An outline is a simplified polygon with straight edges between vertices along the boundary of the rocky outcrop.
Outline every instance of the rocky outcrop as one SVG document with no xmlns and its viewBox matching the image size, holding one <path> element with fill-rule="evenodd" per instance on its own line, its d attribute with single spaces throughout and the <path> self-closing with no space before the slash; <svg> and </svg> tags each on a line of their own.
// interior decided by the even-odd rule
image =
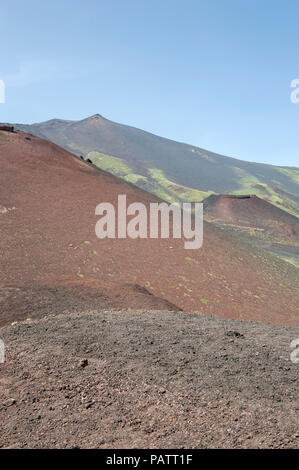
<svg viewBox="0 0 299 470">
<path fill-rule="evenodd" d="M 14 127 L 10 125 L 2 124 L 0 124 L 0 131 L 14 132 Z"/>
</svg>

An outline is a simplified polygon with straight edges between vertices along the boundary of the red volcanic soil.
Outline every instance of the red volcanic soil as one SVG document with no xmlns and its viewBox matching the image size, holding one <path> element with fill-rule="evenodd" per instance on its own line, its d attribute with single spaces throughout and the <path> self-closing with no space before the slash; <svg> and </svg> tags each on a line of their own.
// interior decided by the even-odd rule
<svg viewBox="0 0 299 470">
<path fill-rule="evenodd" d="M 224 195 L 212 195 L 205 199 L 204 202 L 205 213 L 215 219 L 230 222 L 245 224 L 255 227 L 267 228 L 267 227 L 279 224 L 298 224 L 298 219 L 294 216 L 282 210 L 268 202 L 254 195 Z"/>
<path fill-rule="evenodd" d="M 29 319 L 33 320 L 56 313 L 69 312 L 81 312 L 115 310 L 124 309 L 127 311 L 132 310 L 137 311 L 146 309 L 149 310 L 161 310 L 178 311 L 180 310 L 177 306 L 166 300 L 155 296 L 145 288 L 136 284 L 122 284 L 118 282 L 97 280 L 73 280 L 60 282 L 54 281 L 50 284 L 44 284 L 40 282 L 12 283 L 13 284 L 0 285 L 0 327 L 15 321 L 21 321 L 25 319 Z"/>
<path fill-rule="evenodd" d="M 293 325 L 298 324 L 298 300 L 295 296 L 296 280 L 296 269 L 263 251 L 251 247 L 243 242 L 230 239 L 228 235 L 205 222 L 203 247 L 198 250 L 184 250 L 184 240 L 172 239 L 98 239 L 95 234 L 95 224 L 99 217 L 95 215 L 95 207 L 102 202 L 112 202 L 116 207 L 118 194 L 127 194 L 127 204 L 138 201 L 148 205 L 157 198 L 83 161 L 52 143 L 27 134 L 0 131 L 0 260 L 0 305 L 1 317 L 7 322 L 28 317 L 81 309 L 124 308 L 177 308 L 206 315 Z M 260 200 L 254 198 L 254 207 L 260 207 Z M 138 286 L 144 287 L 147 291 L 140 291 Z"/>
<path fill-rule="evenodd" d="M 299 225 L 289 224 L 283 224 L 274 229 L 273 228 L 272 234 L 281 238 L 299 243 Z"/>
<path fill-rule="evenodd" d="M 0 365 L 0 448 L 104 448 L 108 449 L 145 448 L 154 449 L 233 448 L 298 448 L 298 405 L 297 401 L 298 365 L 290 361 L 290 341 L 299 335 L 298 328 L 208 317 L 180 312 L 146 311 L 129 313 L 104 311 L 99 313 L 78 313 L 50 316 L 37 321 L 29 320 L 0 329 L 0 333 L 7 346 L 7 361 Z"/>
</svg>

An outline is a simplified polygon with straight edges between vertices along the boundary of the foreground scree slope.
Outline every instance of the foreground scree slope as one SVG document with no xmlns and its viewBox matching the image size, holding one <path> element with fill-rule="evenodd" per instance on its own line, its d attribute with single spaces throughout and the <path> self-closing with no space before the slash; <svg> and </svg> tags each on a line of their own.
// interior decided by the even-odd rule
<svg viewBox="0 0 299 470">
<path fill-rule="evenodd" d="M 155 197 L 119 179 L 84 162 L 52 143 L 21 132 L 15 133 L 0 131 L 0 229 L 1 233 L 0 242 L 0 299 L 2 324 L 25 318 L 60 312 L 64 309 L 71 311 L 104 307 L 127 308 L 183 309 L 191 312 L 198 311 L 203 315 L 294 325 L 298 324 L 298 306 L 296 269 L 291 265 L 279 260 L 262 250 L 253 248 L 239 240 L 234 240 L 207 222 L 204 227 L 204 244 L 200 250 L 184 250 L 183 240 L 162 239 L 130 240 L 100 240 L 96 238 L 94 229 L 96 221 L 95 206 L 101 202 L 111 202 L 116 205 L 118 194 L 126 194 L 128 203 L 139 201 L 147 205 L 152 201 L 158 201 Z"/>
<path fill-rule="evenodd" d="M 290 362 L 290 341 L 299 335 L 299 328 L 214 318 L 179 312 L 121 312 L 63 315 L 6 327 L 0 331 L 9 351 L 6 364 L 1 365 L 0 398 L 0 447 L 35 448 L 47 447 L 72 448 L 203 448 L 207 447 L 230 448 L 291 448 L 298 447 L 298 418 L 297 387 L 298 365 Z"/>
</svg>

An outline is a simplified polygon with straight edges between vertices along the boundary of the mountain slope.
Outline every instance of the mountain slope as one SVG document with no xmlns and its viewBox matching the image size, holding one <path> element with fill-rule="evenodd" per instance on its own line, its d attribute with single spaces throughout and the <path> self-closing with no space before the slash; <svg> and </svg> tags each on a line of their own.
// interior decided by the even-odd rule
<svg viewBox="0 0 299 470">
<path fill-rule="evenodd" d="M 298 267 L 299 267 L 299 219 L 276 206 L 254 195 L 230 195 L 226 194 L 218 195 L 212 194 L 203 201 L 205 218 L 232 236 L 240 236 L 245 240 L 252 245 L 253 251 L 257 246 L 265 249 L 286 261 Z"/>
<path fill-rule="evenodd" d="M 299 177 L 299 168 L 278 167 L 265 164 L 247 162 L 224 156 L 193 146 L 177 142 L 157 136 L 136 128 L 116 123 L 106 119 L 99 115 L 95 115 L 80 121 L 65 121 L 56 119 L 42 123 L 27 125 L 17 124 L 17 128 L 49 140 L 74 153 L 91 159 L 96 165 L 121 177 L 126 178 L 138 186 L 146 189 L 170 201 L 179 200 L 200 200 L 212 193 L 249 193 L 258 195 L 294 214 L 299 216 L 299 205 L 287 193 L 299 197 L 298 181 Z"/>
<path fill-rule="evenodd" d="M 205 214 L 213 219 L 225 222 L 233 222 L 241 224 L 245 224 L 251 227 L 262 228 L 272 228 L 282 224 L 290 224 L 299 225 L 299 220 L 294 216 L 284 211 L 264 200 L 254 195 L 215 195 L 213 194 L 203 201 Z"/>
<path fill-rule="evenodd" d="M 294 267 L 259 249 L 254 250 L 241 240 L 234 240 L 210 224 L 205 222 L 203 247 L 198 250 L 184 250 L 184 239 L 97 239 L 95 235 L 95 207 L 101 202 L 109 202 L 117 206 L 117 194 L 126 194 L 128 204 L 136 201 L 144 203 L 147 207 L 159 199 L 134 186 L 88 164 L 50 142 L 20 132 L 16 133 L 0 131 L 0 203 L 3 209 L 0 213 L 0 304 L 7 305 L 6 298 L 10 296 L 12 309 L 7 313 L 7 320 L 13 321 L 18 314 L 23 285 L 29 297 L 22 315 L 26 318 L 31 316 L 33 302 L 30 303 L 30 293 L 37 290 L 41 296 L 36 304 L 41 306 L 46 313 L 52 297 L 69 295 L 66 307 L 80 308 L 81 297 L 86 298 L 85 289 L 94 293 L 87 297 L 89 310 L 118 299 L 117 308 L 130 306 L 120 286 L 129 285 L 144 292 L 158 299 L 161 305 L 162 299 L 187 311 L 198 311 L 202 314 L 292 325 L 298 324 L 297 272 Z M 56 302 L 53 313 L 61 313 L 63 302 Z M 157 303 L 153 302 L 152 307 L 157 309 Z M 77 294 L 69 293 L 72 288 Z M 142 307 L 141 299 L 137 308 Z M 1 315 L 6 314 L 0 307 Z"/>
</svg>

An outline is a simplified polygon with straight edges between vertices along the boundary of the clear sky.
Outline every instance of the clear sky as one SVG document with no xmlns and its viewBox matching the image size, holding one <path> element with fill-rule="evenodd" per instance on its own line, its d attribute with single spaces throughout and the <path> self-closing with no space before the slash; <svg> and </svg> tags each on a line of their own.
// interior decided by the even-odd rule
<svg viewBox="0 0 299 470">
<path fill-rule="evenodd" d="M 98 113 L 111 120 L 138 127 L 156 134 L 202 147 L 223 154 L 247 160 L 299 167 L 299 105 L 291 102 L 291 81 L 299 77 L 299 0 L 48 0 L 15 0 L 0 3 L 0 27 L 0 78 L 6 83 L 6 102 L 0 105 L 0 121 L 29 123 L 47 120 L 55 117 L 65 119 L 80 119 Z"/>
</svg>

